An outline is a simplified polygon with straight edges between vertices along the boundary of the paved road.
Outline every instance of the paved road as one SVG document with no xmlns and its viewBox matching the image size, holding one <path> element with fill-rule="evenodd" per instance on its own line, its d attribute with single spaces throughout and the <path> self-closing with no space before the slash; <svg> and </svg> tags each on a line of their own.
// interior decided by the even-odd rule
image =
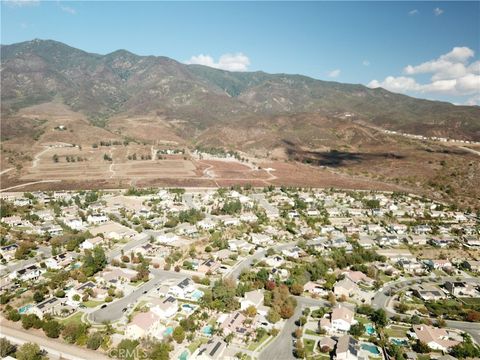
<svg viewBox="0 0 480 360">
<path fill-rule="evenodd" d="M 266 254 L 267 249 L 256 252 L 255 254 L 251 255 L 240 262 L 229 272 L 225 274 L 225 277 L 231 277 L 235 279 L 239 278 L 243 270 L 250 268 L 254 260 L 258 260 L 264 258 Z M 272 246 L 273 250 L 279 251 L 293 247 L 298 243 L 296 242 L 289 242 L 291 243 L 279 244 L 281 245 Z"/>
<path fill-rule="evenodd" d="M 136 289 L 131 293 L 125 297 L 109 304 L 105 308 L 101 308 L 94 311 L 89 315 L 88 319 L 96 323 L 111 322 L 118 320 L 124 315 L 124 310 L 130 304 L 135 304 L 140 297 L 156 287 L 166 280 L 170 279 L 179 280 L 179 281 L 189 276 L 184 274 L 171 271 L 167 271 L 158 269 L 151 270 L 153 278 Z"/>
<path fill-rule="evenodd" d="M 44 336 L 40 331 L 32 329 L 28 331 L 19 328 L 5 320 L 1 319 L 0 336 L 5 337 L 13 343 L 20 345 L 29 342 L 35 343 L 39 345 L 41 349 L 45 351 L 54 358 L 70 360 L 89 360 L 93 359 L 98 360 L 108 360 L 109 358 L 100 352 L 95 351 L 67 344 L 61 340 L 48 338 Z"/>
<path fill-rule="evenodd" d="M 129 251 L 134 248 L 138 246 L 140 246 L 148 242 L 150 238 L 150 234 L 144 232 L 135 236 L 126 244 L 122 248 L 118 248 L 110 251 L 107 255 L 108 262 L 115 258 L 119 256 L 123 250 L 126 255 Z"/>
<path fill-rule="evenodd" d="M 259 360 L 269 360 L 273 359 L 282 360 L 286 360 L 295 359 L 293 352 L 294 348 L 292 335 L 297 327 L 295 323 L 301 315 L 303 310 L 308 307 L 319 306 L 330 306 L 329 303 L 321 299 L 315 299 L 300 297 L 296 296 L 297 304 L 294 314 L 291 318 L 286 321 L 282 330 L 273 341 L 260 352 Z"/>
<path fill-rule="evenodd" d="M 401 318 L 408 318 L 411 316 L 396 313 L 394 309 L 388 306 L 389 302 L 396 293 L 418 282 L 418 280 L 404 280 L 389 284 L 388 284 L 380 291 L 376 294 L 372 300 L 372 306 L 377 309 L 381 308 L 384 309 L 389 317 L 398 316 Z M 460 330 L 469 333 L 476 342 L 480 344 L 480 324 L 470 322 L 446 320 L 446 325 L 451 328 Z M 443 283 L 446 281 L 457 281 L 457 277 L 439 277 L 441 278 L 427 279 L 423 284 L 438 284 Z M 480 284 L 480 279 L 476 278 L 462 278 L 462 281 L 467 282 Z M 437 320 L 434 318 L 429 318 L 433 321 Z"/>
<path fill-rule="evenodd" d="M 22 269 L 30 265 L 39 263 L 39 261 L 43 258 L 41 257 L 48 258 L 52 256 L 52 254 L 51 247 L 47 246 L 39 246 L 37 250 L 37 255 L 33 258 L 31 258 L 24 260 L 19 261 L 12 264 L 7 264 L 3 270 L 2 268 L 2 274 L 6 274 L 12 272 Z"/>
<path fill-rule="evenodd" d="M 279 211 L 278 208 L 267 201 L 264 194 L 260 193 L 255 193 L 257 194 L 252 194 L 251 196 L 254 200 L 258 201 L 259 205 L 265 209 L 268 215 L 269 214 L 275 215 L 273 214 L 279 215 Z"/>
</svg>

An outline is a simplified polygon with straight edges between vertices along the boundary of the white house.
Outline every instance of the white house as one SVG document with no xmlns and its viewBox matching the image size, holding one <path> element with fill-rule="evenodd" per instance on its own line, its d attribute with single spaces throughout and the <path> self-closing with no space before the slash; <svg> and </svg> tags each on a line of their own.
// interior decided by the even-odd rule
<svg viewBox="0 0 480 360">
<path fill-rule="evenodd" d="M 171 296 L 161 299 L 155 299 L 152 301 L 152 305 L 150 309 L 153 313 L 157 315 L 163 320 L 170 318 L 176 314 L 178 310 L 178 300 Z"/>
<path fill-rule="evenodd" d="M 160 317 L 151 311 L 147 312 L 140 312 L 135 315 L 132 320 L 127 326 L 125 330 L 125 337 L 129 339 L 138 339 L 142 337 L 150 336 L 159 339 L 163 339 L 163 332 L 165 328 L 160 321 Z"/>
<path fill-rule="evenodd" d="M 188 295 L 195 291 L 195 287 L 193 281 L 189 278 L 185 278 L 185 279 L 174 285 L 170 287 L 169 292 L 171 294 L 176 297 L 182 298 L 186 298 L 187 296 Z"/>
<path fill-rule="evenodd" d="M 88 215 L 87 220 L 88 223 L 91 224 L 96 225 L 103 224 L 109 221 L 108 217 L 104 215 L 99 214 L 95 214 L 93 215 Z"/>
<path fill-rule="evenodd" d="M 88 239 L 87 239 L 81 243 L 79 247 L 83 250 L 88 249 L 93 249 L 95 246 L 100 245 L 102 244 L 104 239 L 98 236 L 96 236 L 96 237 Z"/>
</svg>

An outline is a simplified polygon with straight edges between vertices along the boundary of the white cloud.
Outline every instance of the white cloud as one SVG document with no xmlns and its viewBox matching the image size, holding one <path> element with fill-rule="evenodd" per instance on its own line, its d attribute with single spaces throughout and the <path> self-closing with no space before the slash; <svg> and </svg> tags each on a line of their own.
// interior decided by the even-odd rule
<svg viewBox="0 0 480 360">
<path fill-rule="evenodd" d="M 212 56 L 208 55 L 201 54 L 196 56 L 192 56 L 189 60 L 185 61 L 186 64 L 198 64 L 229 71 L 247 71 L 250 64 L 249 58 L 245 55 L 241 53 L 232 54 L 228 53 L 220 56 L 220 57 L 217 63 Z"/>
<path fill-rule="evenodd" d="M 72 15 L 75 15 L 76 14 L 76 10 L 74 8 L 67 6 L 65 6 L 61 5 L 60 7 L 62 11 L 68 13 Z"/>
<path fill-rule="evenodd" d="M 410 11 L 407 13 L 411 16 L 418 15 L 419 13 L 420 12 L 416 9 L 414 9 Z"/>
<path fill-rule="evenodd" d="M 362 63 L 363 66 L 369 66 L 370 65 L 370 61 L 368 60 L 363 60 Z"/>
<path fill-rule="evenodd" d="M 336 69 L 331 71 L 330 70 L 327 75 L 332 78 L 335 78 L 339 76 L 341 72 L 341 70 L 340 69 Z"/>
<path fill-rule="evenodd" d="M 466 100 L 465 105 L 476 105 L 480 106 L 480 94 L 477 94 L 467 99 L 467 102 Z"/>
<path fill-rule="evenodd" d="M 27 6 L 38 5 L 40 2 L 40 0 L 2 0 L 2 3 L 4 3 L 7 5 L 14 7 L 20 7 Z"/>
<path fill-rule="evenodd" d="M 442 94 L 454 96 L 466 96 L 475 95 L 470 99 L 477 99 L 477 94 L 480 94 L 480 60 L 469 63 L 471 59 L 475 55 L 473 50 L 467 47 L 455 47 L 449 52 L 435 59 L 414 66 L 410 64 L 403 69 L 404 74 L 409 76 L 388 76 L 383 81 L 373 80 L 367 85 L 372 88 L 381 87 L 394 92 L 405 93 L 430 94 Z M 422 84 L 415 79 L 415 76 L 420 74 L 431 74 L 430 82 Z"/>
<path fill-rule="evenodd" d="M 438 16 L 444 13 L 444 10 L 438 7 L 436 8 L 434 8 L 433 11 L 434 15 L 437 16 Z"/>
</svg>

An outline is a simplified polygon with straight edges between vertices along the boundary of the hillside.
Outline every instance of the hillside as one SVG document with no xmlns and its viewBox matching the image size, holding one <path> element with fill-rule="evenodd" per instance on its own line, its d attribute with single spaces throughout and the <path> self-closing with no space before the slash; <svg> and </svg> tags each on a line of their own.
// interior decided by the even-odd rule
<svg viewBox="0 0 480 360">
<path fill-rule="evenodd" d="M 155 114 L 168 119 L 184 120 L 184 127 L 180 130 L 190 134 L 196 134 L 214 125 L 233 123 L 237 128 L 242 120 L 275 115 L 286 115 L 300 113 L 313 113 L 332 116 L 346 112 L 354 113 L 357 118 L 382 127 L 420 134 L 455 137 L 471 140 L 480 140 L 480 107 L 457 106 L 442 102 L 422 100 L 389 92 L 383 89 L 371 89 L 361 85 L 345 84 L 317 80 L 300 75 L 270 74 L 259 72 L 229 72 L 198 65 L 185 65 L 166 57 L 138 56 L 125 50 L 119 50 L 106 55 L 88 53 L 51 40 L 35 40 L 1 47 L 2 115 L 7 118 L 14 116 L 21 109 L 33 105 L 52 102 L 63 103 L 72 110 L 84 114 L 95 125 L 104 127 L 112 117 L 122 115 L 140 115 Z"/>
</svg>

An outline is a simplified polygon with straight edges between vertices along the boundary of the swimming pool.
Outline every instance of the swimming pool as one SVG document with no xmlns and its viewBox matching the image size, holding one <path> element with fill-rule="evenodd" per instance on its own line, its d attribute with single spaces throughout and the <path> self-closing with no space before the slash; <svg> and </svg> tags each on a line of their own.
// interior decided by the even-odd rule
<svg viewBox="0 0 480 360">
<path fill-rule="evenodd" d="M 202 297 L 203 297 L 204 293 L 200 290 L 196 289 L 198 290 L 196 290 L 191 294 L 191 298 L 197 301 Z"/>
<path fill-rule="evenodd" d="M 364 343 L 365 344 L 361 344 L 361 349 L 369 352 L 374 355 L 380 355 L 380 351 L 378 350 L 377 346 L 376 346 L 372 344 L 368 344 Z"/>
<path fill-rule="evenodd" d="M 194 311 L 196 307 L 192 306 L 194 305 L 188 304 L 184 304 L 183 303 L 182 308 L 185 312 L 189 314 L 193 312 Z"/>
<path fill-rule="evenodd" d="M 368 335 L 372 335 L 375 334 L 375 330 L 372 324 L 366 324 L 364 325 L 365 331 Z"/>
<path fill-rule="evenodd" d="M 165 336 L 169 336 L 173 333 L 174 329 L 173 327 L 167 327 L 165 331 L 164 330 L 164 334 Z"/>
<path fill-rule="evenodd" d="M 189 352 L 190 351 L 186 350 L 185 351 L 184 350 L 180 356 L 179 355 L 179 360 L 187 360 L 188 358 Z"/>
<path fill-rule="evenodd" d="M 408 344 L 408 341 L 406 339 L 392 338 L 391 337 L 391 342 L 396 345 L 400 346 L 404 346 Z"/>
<path fill-rule="evenodd" d="M 34 305 L 30 304 L 26 304 L 28 305 L 23 306 L 18 309 L 19 314 L 24 314 Z"/>
<path fill-rule="evenodd" d="M 204 335 L 211 336 L 212 334 L 212 327 L 209 325 L 205 326 L 202 330 L 202 332 Z"/>
</svg>

